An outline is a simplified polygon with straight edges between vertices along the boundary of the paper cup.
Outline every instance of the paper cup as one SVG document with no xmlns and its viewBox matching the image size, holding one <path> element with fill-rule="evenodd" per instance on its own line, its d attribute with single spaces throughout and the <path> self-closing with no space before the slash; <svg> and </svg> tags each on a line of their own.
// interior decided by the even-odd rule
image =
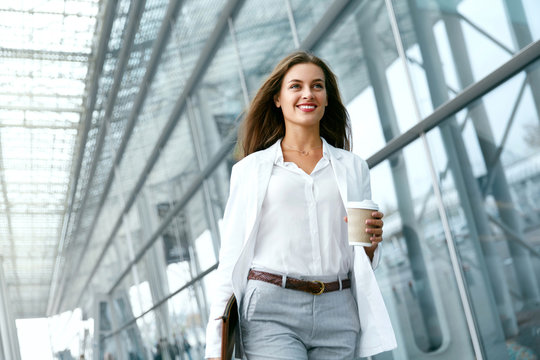
<svg viewBox="0 0 540 360">
<path fill-rule="evenodd" d="M 377 204 L 370 200 L 363 200 L 365 201 L 348 202 L 347 205 L 348 227 L 348 233 L 349 245 L 370 247 L 372 243 L 370 239 L 372 235 L 364 230 L 367 228 L 373 228 L 365 224 L 365 220 L 373 218 L 371 214 L 379 209 Z"/>
</svg>

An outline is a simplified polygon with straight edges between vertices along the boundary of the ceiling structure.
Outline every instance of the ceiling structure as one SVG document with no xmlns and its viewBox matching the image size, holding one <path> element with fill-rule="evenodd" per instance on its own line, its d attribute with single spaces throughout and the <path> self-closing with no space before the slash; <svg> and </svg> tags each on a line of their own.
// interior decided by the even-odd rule
<svg viewBox="0 0 540 360">
<path fill-rule="evenodd" d="M 167 97 L 181 92 L 188 74 L 208 68 L 204 83 L 213 84 L 223 78 L 224 69 L 237 75 L 230 43 L 217 55 L 213 65 L 196 66 L 198 57 L 220 18 L 224 18 L 210 0 L 175 2 L 164 0 L 80 0 L 2 1 L 0 8 L 0 110 L 0 253 L 3 257 L 8 289 L 16 318 L 48 316 L 80 306 L 83 292 L 91 282 L 103 257 L 101 253 L 115 219 L 104 219 L 104 203 L 110 201 L 109 190 L 113 187 L 114 165 L 121 161 L 136 118 L 149 116 L 141 109 L 144 102 L 154 118 L 158 108 L 164 119 L 175 102 Z M 259 8 L 255 1 L 242 7 L 245 16 L 236 29 L 240 44 L 253 44 L 242 40 L 263 24 L 247 20 L 254 14 L 274 10 Z M 241 47 L 240 51 L 246 54 L 244 67 L 247 75 L 256 78 L 269 70 L 270 65 L 248 59 L 265 59 L 265 54 Z M 288 30 L 289 22 L 276 23 L 276 16 L 268 16 L 268 25 Z M 174 23 L 171 42 L 162 33 L 163 24 Z M 184 22 L 167 20 L 177 7 Z M 279 30 L 271 43 L 286 47 Z M 142 148 L 151 146 L 141 138 L 129 143 Z M 155 85 L 147 92 L 146 85 L 157 71 Z M 105 287 L 115 280 L 104 281 L 102 274 L 95 276 Z M 299 1 L 292 9 L 298 14 L 305 6 Z M 105 277 L 117 276 L 101 264 Z M 183 67 L 178 67 L 175 61 L 180 51 Z M 314 7 L 322 16 L 327 7 Z M 395 54 L 391 53 L 386 61 L 393 61 Z M 345 10 L 347 1 L 337 4 Z M 364 80 L 355 89 L 367 86 Z"/>
<path fill-rule="evenodd" d="M 133 204 L 132 185 L 145 183 L 137 180 L 145 163 L 144 154 L 154 154 L 153 145 L 146 135 L 169 117 L 178 94 L 196 92 L 194 84 L 188 91 L 184 89 L 187 79 L 204 77 L 199 86 L 211 93 L 225 76 L 236 78 L 235 54 L 228 36 L 218 51 L 220 31 L 212 35 L 220 26 L 227 27 L 227 14 L 211 0 L 182 1 L 154 0 L 9 0 L 0 3 L 0 248 L 11 304 L 16 318 L 42 317 L 84 306 L 89 300 L 84 294 L 87 289 L 106 293 L 118 277 L 115 261 L 106 256 L 106 251 L 122 223 L 121 202 Z M 256 29 L 269 25 L 288 32 L 289 24 L 285 17 L 279 22 L 272 6 L 264 10 L 258 2 L 229 1 L 220 4 L 242 4 L 236 29 L 245 74 L 254 82 L 270 69 L 272 56 L 254 50 L 252 37 L 257 37 Z M 287 44 L 279 30 L 273 39 L 263 39 L 270 52 L 285 53 Z M 338 8 L 334 15 L 352 10 L 363 11 L 362 2 L 336 1 L 332 7 Z M 348 49 L 340 42 L 348 38 L 339 34 L 329 43 L 333 48 L 328 54 Z M 302 2 L 294 2 L 294 13 L 316 10 L 321 17 L 328 7 L 306 8 Z M 367 76 L 351 77 L 356 92 L 368 85 Z M 386 65 L 391 63 L 397 55 L 390 45 L 382 58 Z M 352 58 L 348 63 L 335 61 L 337 68 L 361 64 L 361 58 Z M 129 174 L 129 181 L 115 181 L 117 167 Z M 212 103 L 209 108 L 229 110 L 230 100 L 224 104 Z M 119 183 L 126 188 L 126 199 L 117 199 Z M 131 161 L 122 161 L 125 152 L 137 160 L 137 166 Z M 207 48 L 218 52 L 212 57 L 202 51 Z M 384 16 L 384 7 L 375 8 L 378 17 Z M 144 131 L 134 130 L 139 117 Z M 211 101 L 223 101 L 226 97 L 210 96 Z M 344 99 L 350 99 L 357 94 L 344 92 Z M 260 22 L 259 13 L 265 13 L 266 24 Z M 364 74 L 365 70 L 361 65 L 355 73 Z M 391 31 L 382 29 L 379 33 L 391 35 Z M 306 29 L 302 34 L 312 41 Z M 331 20 L 321 19 L 328 27 Z M 156 162 L 157 156 L 147 162 Z"/>
<path fill-rule="evenodd" d="M 54 267 L 60 244 L 61 235 L 68 209 L 68 195 L 74 167 L 77 158 L 81 131 L 80 126 L 86 103 L 88 80 L 91 76 L 99 0 L 1 0 L 0 5 L 0 254 L 3 258 L 3 267 L 12 309 L 16 318 L 43 317 L 46 313 Z"/>
</svg>

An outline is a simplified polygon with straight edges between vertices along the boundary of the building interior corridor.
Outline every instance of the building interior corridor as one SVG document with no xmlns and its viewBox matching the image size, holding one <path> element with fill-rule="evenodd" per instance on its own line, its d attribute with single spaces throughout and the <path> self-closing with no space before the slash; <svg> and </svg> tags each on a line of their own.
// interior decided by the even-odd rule
<svg viewBox="0 0 540 360">
<path fill-rule="evenodd" d="M 373 197 L 384 213 L 383 259 L 375 273 L 396 334 L 398 347 L 370 360 L 540 359 L 540 21 L 540 1 L 529 0 L 1 0 L 0 5 L 0 359 L 193 360 L 204 359 L 205 334 L 219 254 L 221 221 L 228 195 L 239 125 L 255 92 L 280 58 L 297 49 L 309 50 L 326 61 L 338 78 L 341 93 L 351 119 L 353 152 L 366 159 L 370 167 Z M 32 345 L 32 329 L 49 341 L 44 351 Z M 29 319 L 43 321 L 45 331 L 31 325 L 21 329 Z"/>
</svg>

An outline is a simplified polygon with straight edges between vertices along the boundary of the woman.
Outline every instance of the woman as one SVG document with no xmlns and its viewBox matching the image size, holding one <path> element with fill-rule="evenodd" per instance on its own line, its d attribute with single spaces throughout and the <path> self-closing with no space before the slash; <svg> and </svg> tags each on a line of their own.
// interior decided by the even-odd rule
<svg viewBox="0 0 540 360">
<path fill-rule="evenodd" d="M 311 54 L 301 51 L 285 57 L 276 67 L 254 97 L 242 127 L 241 142 L 244 158 L 232 168 L 230 193 L 223 220 L 220 262 L 217 272 L 217 293 L 212 305 L 207 330 L 206 358 L 219 359 L 221 326 L 219 318 L 230 295 L 234 293 L 239 302 L 240 327 L 242 340 L 240 345 L 247 359 L 352 359 L 356 356 L 368 356 L 394 348 L 396 343 L 388 315 L 373 272 L 379 261 L 382 236 L 382 212 L 373 212 L 374 219 L 367 221 L 372 242 L 371 248 L 348 246 L 345 203 L 371 198 L 369 171 L 365 161 L 350 152 L 348 113 L 341 101 L 335 76 L 323 61 Z"/>
</svg>

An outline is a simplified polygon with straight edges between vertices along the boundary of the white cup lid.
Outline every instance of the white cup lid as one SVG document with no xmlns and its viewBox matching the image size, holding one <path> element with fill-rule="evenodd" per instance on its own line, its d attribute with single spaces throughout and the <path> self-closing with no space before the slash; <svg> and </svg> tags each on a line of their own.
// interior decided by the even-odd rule
<svg viewBox="0 0 540 360">
<path fill-rule="evenodd" d="M 379 206 L 374 202 L 371 200 L 365 199 L 367 200 L 359 201 L 349 201 L 347 204 L 347 208 L 355 208 L 364 209 L 379 210 Z"/>
</svg>

